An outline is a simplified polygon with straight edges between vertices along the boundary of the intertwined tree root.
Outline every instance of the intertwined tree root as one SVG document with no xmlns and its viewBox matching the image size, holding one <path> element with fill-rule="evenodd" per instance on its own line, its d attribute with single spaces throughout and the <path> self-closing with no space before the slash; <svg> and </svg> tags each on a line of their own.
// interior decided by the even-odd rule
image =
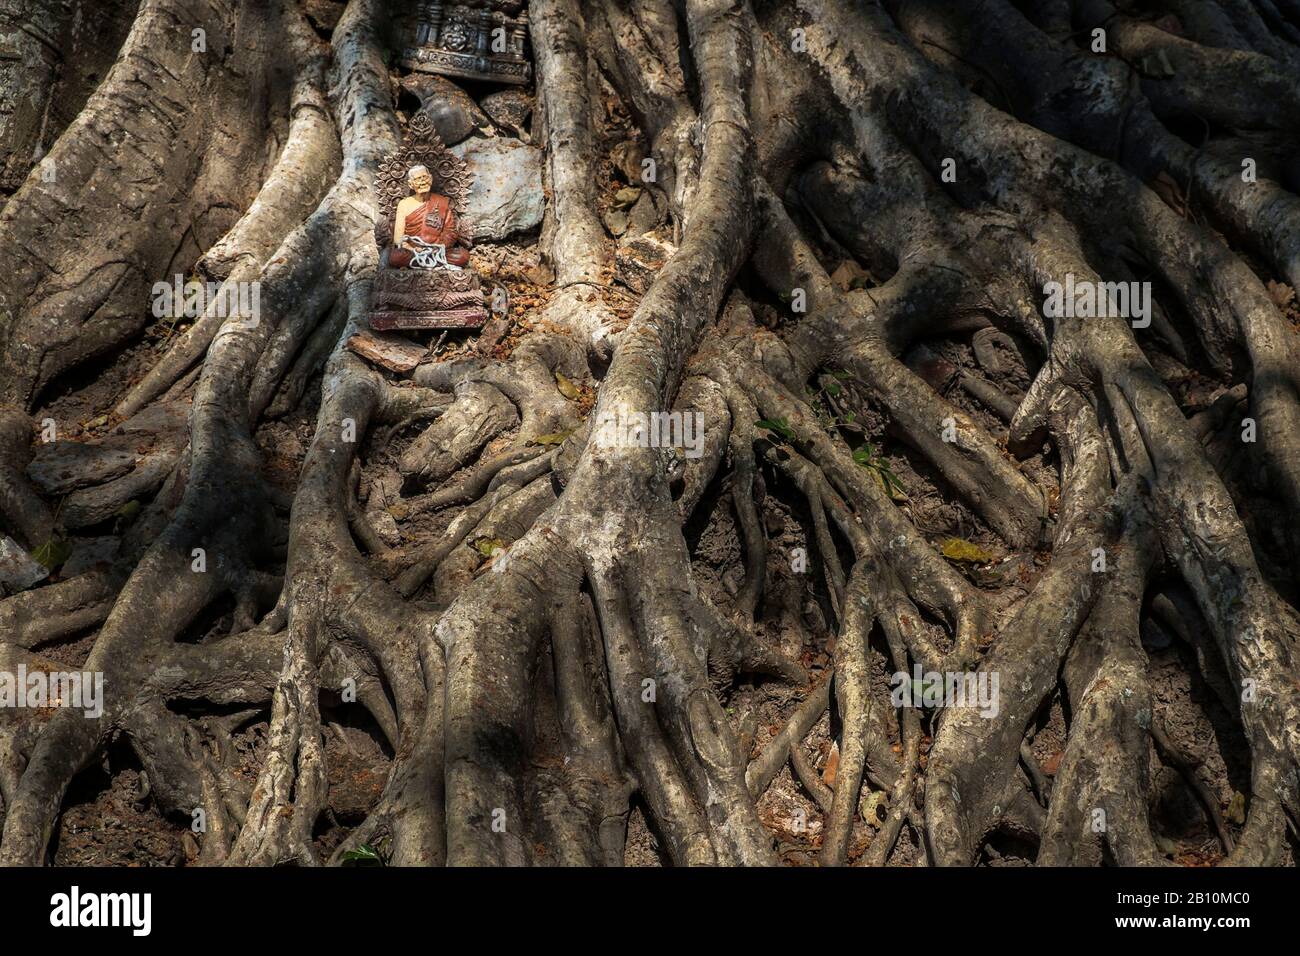
<svg viewBox="0 0 1300 956">
<path fill-rule="evenodd" d="M 1300 114 L 1300 7 L 1277 4 L 976 0 L 535 0 L 530 4 L 549 197 L 541 241 L 556 278 L 547 306 L 502 359 L 467 349 L 400 382 L 343 348 L 370 308 L 376 166 L 401 137 L 382 47 L 390 16 L 382 0 L 350 0 L 326 44 L 294 3 L 143 0 L 114 66 L 50 149 L 0 210 L 0 521 L 26 547 L 39 547 L 69 518 L 29 482 L 33 411 L 58 377 L 137 338 L 150 284 L 185 264 L 217 283 L 261 283 L 259 323 L 204 313 L 115 407 L 126 426 L 187 414 L 188 438 L 133 483 L 92 463 L 76 482 L 85 522 L 149 495 L 114 564 L 0 600 L 0 660 L 52 670 L 38 649 L 93 631 L 87 670 L 105 674 L 104 714 L 4 715 L 0 725 L 1 862 L 43 863 L 71 781 L 120 737 L 131 743 L 159 810 L 183 821 L 204 810 L 201 863 L 335 864 L 360 847 L 378 847 L 389 864 L 621 864 L 634 799 L 673 864 L 775 864 L 781 859 L 757 802 L 788 760 L 823 813 L 819 863 L 884 865 L 909 827 L 932 865 L 971 864 L 999 832 L 1029 842 L 1041 863 L 1164 863 L 1148 808 L 1153 760 L 1191 772 L 1156 720 L 1141 632 L 1152 615 L 1187 642 L 1249 744 L 1248 818 L 1232 833 L 1206 798 L 1229 863 L 1278 864 L 1289 857 L 1300 798 L 1300 667 L 1288 556 L 1300 535 L 1300 345 L 1261 275 L 1300 287 L 1300 214 L 1294 133 Z M 625 107 L 659 173 L 648 182 L 674 250 L 627 319 L 619 319 L 596 187 L 600 98 Z M 1023 585 L 978 586 L 946 557 L 862 451 L 862 428 L 826 427 L 824 403 L 879 417 L 920 473 L 1033 570 Z M 811 674 L 775 646 L 766 623 L 780 581 L 759 503 L 765 494 L 787 497 L 808 518 L 811 565 L 835 633 L 830 673 Z M 345 685 L 374 720 L 394 754 L 379 802 L 330 855 L 315 840 L 329 794 L 320 699 Z M 1079 281 L 1152 281 L 1153 322 L 1046 315 L 1043 288 L 1071 273 Z M 263 417 L 292 411 L 321 371 L 315 433 L 291 496 L 266 481 L 254 433 Z M 896 709 L 874 669 L 997 675 L 998 708 Z M 386 453 L 418 493 L 391 510 L 399 522 L 449 512 L 437 539 L 390 548 L 358 504 L 368 462 Z M 731 507 L 744 574 L 731 596 L 700 587 L 688 528 L 720 487 Z M 789 684 L 803 700 L 764 751 L 753 754 L 722 704 L 742 672 Z M 699 457 L 597 439 L 602 417 L 670 410 L 701 416 L 706 429 Z M 916 357 L 933 340 L 969 341 L 982 366 L 941 389 Z M 1228 387 L 1213 406 L 1189 418 L 1167 383 L 1169 369 L 1198 369 Z M 1068 715 L 1068 738 L 1050 786 L 1028 743 L 1054 703 Z M 234 727 L 270 719 L 256 783 L 241 783 L 226 739 Z M 839 762 L 831 784 L 809 767 L 800 743 L 830 707 Z M 231 634 L 192 643 L 190 625 L 223 601 L 234 607 Z M 854 837 L 865 783 L 888 807 L 866 848 Z M 830 265 L 852 259 L 870 280 L 847 290 Z M 596 393 L 589 413 L 571 397 L 573 384 Z M 63 4 L 47 0 L 46 29 L 57 30 Z M 473 542 L 496 542 L 489 570 Z"/>
</svg>

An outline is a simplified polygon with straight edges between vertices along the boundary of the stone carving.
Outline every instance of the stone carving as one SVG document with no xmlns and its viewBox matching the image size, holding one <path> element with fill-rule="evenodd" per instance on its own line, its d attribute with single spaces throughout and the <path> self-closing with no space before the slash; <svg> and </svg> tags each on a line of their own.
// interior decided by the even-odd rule
<svg viewBox="0 0 1300 956">
<path fill-rule="evenodd" d="M 402 53 L 402 64 L 409 69 L 455 77 L 525 85 L 531 80 L 532 66 L 528 59 L 527 42 L 528 16 L 523 0 L 422 0 L 414 4 L 415 11 L 407 27 L 407 44 Z"/>
</svg>

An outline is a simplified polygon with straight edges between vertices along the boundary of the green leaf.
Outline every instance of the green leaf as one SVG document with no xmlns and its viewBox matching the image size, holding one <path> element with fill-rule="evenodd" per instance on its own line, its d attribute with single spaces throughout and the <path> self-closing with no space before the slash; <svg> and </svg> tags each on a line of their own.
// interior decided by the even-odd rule
<svg viewBox="0 0 1300 956">
<path fill-rule="evenodd" d="M 878 451 L 872 443 L 867 442 L 853 451 L 853 460 L 857 463 L 871 468 L 888 467 L 878 457 Z"/>
<path fill-rule="evenodd" d="M 492 538 L 482 537 L 473 542 L 472 546 L 481 554 L 487 558 L 492 558 L 497 554 L 503 552 L 506 548 L 505 542 L 498 538 Z"/>
<path fill-rule="evenodd" d="M 893 472 L 887 467 L 882 466 L 878 470 L 885 484 L 885 490 L 893 500 L 907 500 L 905 489 L 901 482 Z"/>
<path fill-rule="evenodd" d="M 795 432 L 790 426 L 787 419 L 783 418 L 776 419 L 761 419 L 755 422 L 756 427 L 762 428 L 775 433 L 789 441 L 793 441 L 795 437 Z"/>
<path fill-rule="evenodd" d="M 825 389 L 828 395 L 832 396 L 837 396 L 841 393 L 842 389 L 840 385 L 833 381 L 825 383 Z"/>
<path fill-rule="evenodd" d="M 362 866 L 383 866 L 384 862 L 377 850 L 368 844 L 361 844 L 356 848 L 345 852 L 342 857 L 342 862 L 351 863 Z"/>
<path fill-rule="evenodd" d="M 72 546 L 68 540 L 61 537 L 53 536 L 35 550 L 32 554 L 32 558 L 51 572 L 63 564 L 71 554 Z"/>
</svg>

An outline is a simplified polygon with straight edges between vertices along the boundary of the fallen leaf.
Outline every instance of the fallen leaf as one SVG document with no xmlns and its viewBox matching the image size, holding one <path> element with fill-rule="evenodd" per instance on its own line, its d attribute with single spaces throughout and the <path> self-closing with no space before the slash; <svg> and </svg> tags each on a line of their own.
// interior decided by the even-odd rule
<svg viewBox="0 0 1300 956">
<path fill-rule="evenodd" d="M 954 537 L 946 539 L 941 546 L 940 551 L 943 556 L 955 561 L 969 563 L 986 563 L 994 560 L 994 556 L 990 551 L 964 539 Z"/>
<path fill-rule="evenodd" d="M 55 536 L 51 538 L 32 552 L 32 558 L 49 571 L 53 571 L 64 563 L 72 553 L 72 545 L 67 539 Z"/>
<path fill-rule="evenodd" d="M 843 291 L 848 291 L 855 288 L 861 288 L 869 286 L 870 275 L 852 259 L 844 259 L 829 277 Z"/>
<path fill-rule="evenodd" d="M 558 391 L 568 399 L 575 400 L 579 398 L 581 394 L 580 389 L 561 372 L 557 371 L 555 375 Z"/>
<path fill-rule="evenodd" d="M 888 804 L 887 794 L 883 791 L 875 791 L 867 794 L 863 799 L 861 805 L 861 814 L 865 822 L 873 828 L 878 829 L 883 823 Z"/>
<path fill-rule="evenodd" d="M 837 773 L 840 756 L 838 743 L 833 743 L 824 768 L 822 772 L 822 781 L 829 787 L 833 788 Z"/>
<path fill-rule="evenodd" d="M 472 545 L 482 555 L 487 558 L 491 558 L 505 550 L 506 546 L 504 542 L 498 538 L 490 538 L 484 537 L 474 541 Z"/>
<path fill-rule="evenodd" d="M 630 206 L 635 203 L 641 194 L 641 189 L 637 187 L 628 186 L 619 189 L 614 198 L 614 208 L 622 208 Z"/>
<path fill-rule="evenodd" d="M 1271 298 L 1280 309 L 1285 310 L 1295 299 L 1296 294 L 1294 289 L 1289 285 L 1271 280 L 1267 284 L 1267 288 Z"/>
<path fill-rule="evenodd" d="M 1224 814 L 1224 818 L 1228 822 L 1240 825 L 1244 824 L 1246 820 L 1246 798 L 1242 793 L 1234 791 L 1228 806 Z"/>
</svg>

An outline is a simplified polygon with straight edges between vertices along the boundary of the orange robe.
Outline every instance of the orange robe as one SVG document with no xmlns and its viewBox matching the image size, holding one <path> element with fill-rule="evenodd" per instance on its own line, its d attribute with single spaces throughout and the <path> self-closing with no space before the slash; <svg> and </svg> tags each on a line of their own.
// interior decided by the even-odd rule
<svg viewBox="0 0 1300 956">
<path fill-rule="evenodd" d="M 465 267 L 469 261 L 468 251 L 462 246 L 456 244 L 460 238 L 455 217 L 447 197 L 431 194 L 427 200 L 405 217 L 403 239 L 409 236 L 417 238 L 429 243 L 444 245 L 447 263 L 459 267 Z M 388 265 L 403 269 L 409 266 L 414 253 L 405 247 L 397 247 L 388 254 Z"/>
<path fill-rule="evenodd" d="M 414 236 L 428 243 L 445 245 L 449 253 L 459 236 L 456 227 L 456 221 L 448 198 L 435 194 L 431 194 L 427 200 L 406 216 L 404 236 Z"/>
</svg>

